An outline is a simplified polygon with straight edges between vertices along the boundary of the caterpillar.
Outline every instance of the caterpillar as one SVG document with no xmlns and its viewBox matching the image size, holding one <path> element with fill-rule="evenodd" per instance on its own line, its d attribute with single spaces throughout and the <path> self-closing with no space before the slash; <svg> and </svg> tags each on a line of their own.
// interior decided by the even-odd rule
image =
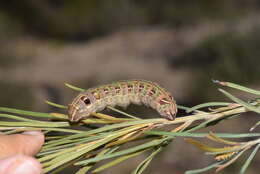
<svg viewBox="0 0 260 174">
<path fill-rule="evenodd" d="M 174 120 L 177 112 L 177 107 L 175 102 L 173 98 L 170 93 L 156 83 L 150 81 L 142 80 L 128 80 L 124 81 L 119 81 L 89 89 L 80 93 L 77 97 L 75 97 L 71 104 L 68 105 L 68 110 L 69 120 L 72 122 L 77 122 L 82 119 L 90 116 L 91 113 L 101 111 L 107 107 L 105 106 L 111 106 L 113 107 L 117 105 L 123 107 L 127 107 L 131 103 L 139 105 L 143 104 L 154 109 L 163 117 L 170 120 Z"/>
</svg>

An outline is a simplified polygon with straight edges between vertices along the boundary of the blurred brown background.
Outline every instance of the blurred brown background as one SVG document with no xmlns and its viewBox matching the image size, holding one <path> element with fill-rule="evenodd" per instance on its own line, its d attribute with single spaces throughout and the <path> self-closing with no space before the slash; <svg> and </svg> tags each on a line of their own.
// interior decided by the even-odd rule
<svg viewBox="0 0 260 174">
<path fill-rule="evenodd" d="M 260 50 L 260 2 L 256 0 L 226 0 L 210 1 L 204 0 L 190 1 L 166 0 L 162 1 L 154 0 L 73 0 L 37 0 L 11 0 L 0 2 L 0 86 L 1 92 L 0 105 L 45 112 L 54 110 L 43 103 L 45 99 L 64 104 L 68 104 L 76 94 L 64 87 L 63 83 L 68 82 L 84 88 L 117 80 L 128 79 L 145 79 L 155 81 L 171 91 L 179 104 L 190 106 L 209 101 L 222 101 L 226 99 L 217 90 L 217 86 L 211 82 L 211 78 L 238 83 L 260 90 Z M 203 167 L 213 162 L 211 157 L 204 156 L 202 152 L 185 143 L 179 138 L 154 160 L 146 173 L 157 174 L 157 173 L 176 174 L 184 173 L 185 170 Z M 222 122 L 212 130 L 220 132 L 248 132 L 250 126 L 256 122 L 256 116 L 247 114 L 248 116 Z M 139 157 L 111 169 L 103 173 L 129 173 L 144 157 Z M 221 173 L 238 173 L 244 158 L 239 161 Z M 259 155 L 248 170 L 248 174 L 258 174 L 260 169 L 258 164 L 260 160 Z M 234 93 L 245 99 L 249 98 L 244 94 Z"/>
</svg>

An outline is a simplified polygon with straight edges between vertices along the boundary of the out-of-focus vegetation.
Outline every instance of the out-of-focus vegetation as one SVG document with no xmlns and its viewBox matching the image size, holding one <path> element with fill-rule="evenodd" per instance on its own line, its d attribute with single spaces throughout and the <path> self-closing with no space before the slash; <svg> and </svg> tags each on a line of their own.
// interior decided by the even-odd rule
<svg viewBox="0 0 260 174">
<path fill-rule="evenodd" d="M 214 79 L 219 79 L 232 80 L 236 82 L 247 84 L 258 84 L 260 71 L 259 67 L 260 63 L 260 54 L 258 46 L 259 46 L 260 42 L 259 28 L 255 28 L 254 30 L 244 35 L 239 35 L 235 34 L 230 31 L 226 33 L 208 38 L 200 44 L 195 47 L 184 52 L 176 57 L 171 58 L 170 62 L 173 68 L 188 68 L 192 70 L 197 75 L 196 81 L 200 83 L 200 85 L 194 86 L 191 93 L 193 94 L 195 100 L 204 100 L 212 96 L 212 92 L 215 88 L 214 85 L 209 84 L 207 80 Z M 199 90 L 200 97 L 197 96 Z M 221 97 L 219 96 L 213 96 L 216 97 Z"/>
<path fill-rule="evenodd" d="M 150 25 L 162 25 L 180 28 L 185 27 L 192 27 L 192 25 L 207 21 L 213 21 L 234 20 L 247 14 L 257 12 L 260 6 L 259 1 L 255 0 L 233 0 L 227 1 L 223 0 L 215 1 L 200 0 L 196 1 L 191 1 L 163 0 L 165 1 L 149 0 L 140 1 L 136 0 L 108 0 L 104 1 L 98 0 L 76 0 L 72 1 L 50 0 L 47 1 L 43 0 L 36 1 L 30 0 L 19 1 L 12 0 L 1 2 L 1 14 L 7 15 L 10 19 L 14 19 L 15 27 L 20 27 L 28 33 L 45 38 L 47 37 L 65 40 L 84 40 L 116 31 L 126 27 L 132 27 Z"/>
<path fill-rule="evenodd" d="M 19 83 L 11 83 L 7 81 L 5 82 L 1 81 L 0 84 L 1 97 L 0 98 L 0 103 L 4 104 L 4 106 L 15 106 L 19 108 L 21 108 L 32 109 L 35 101 L 33 96 L 32 89 L 31 87 L 25 84 Z M 14 97 L 9 97 L 12 96 Z"/>
<path fill-rule="evenodd" d="M 260 147 L 260 133 L 246 133 L 242 134 L 228 133 L 196 133 L 197 130 L 215 125 L 235 115 L 237 116 L 250 111 L 260 113 L 259 107 L 260 103 L 260 99 L 254 98 L 248 103 L 236 97 L 223 89 L 218 90 L 232 101 L 232 103 L 214 102 L 200 104 L 191 108 L 178 105 L 178 109 L 184 110 L 190 116 L 181 117 L 174 120 L 161 119 L 142 119 L 116 109 L 112 107 L 107 107 L 127 117 L 117 117 L 100 113 L 93 113 L 88 117 L 80 121 L 79 125 L 83 130 L 76 130 L 68 123 L 69 117 L 61 113 L 45 113 L 28 111 L 4 107 L 0 107 L 0 115 L 3 118 L 12 119 L 5 122 L 0 122 L 0 124 L 3 134 L 9 134 L 18 133 L 27 130 L 36 130 L 40 129 L 45 132 L 46 137 L 46 141 L 40 152 L 36 155 L 43 167 L 43 173 L 56 173 L 65 170 L 72 166 L 77 166 L 78 170 L 75 174 L 84 174 L 88 172 L 97 173 L 106 170 L 134 157 L 146 154 L 150 154 L 142 161 L 140 161 L 137 167 L 133 167 L 132 174 L 142 174 L 157 154 L 163 150 L 168 151 L 164 148 L 170 144 L 174 144 L 177 137 L 186 137 L 186 141 L 200 149 L 207 152 L 207 154 L 215 157 L 216 162 L 201 169 L 191 170 L 184 173 L 191 174 L 203 173 L 214 169 L 218 172 L 224 169 L 237 161 L 244 152 L 251 151 L 251 154 L 243 164 L 239 174 L 245 174 L 252 160 Z M 239 90 L 248 94 L 260 95 L 260 91 L 252 89 L 236 84 L 228 82 L 222 82 L 217 80 L 213 82 L 226 87 L 230 87 Z M 224 147 L 216 147 L 202 143 L 201 138 L 208 139 L 219 144 L 224 145 Z M 48 101 L 47 103 L 60 109 L 68 109 L 67 106 L 54 103 Z M 81 93 L 84 89 L 67 84 L 66 86 Z M 84 126 L 90 125 L 103 125 L 90 130 L 85 130 Z M 251 125 L 251 131 L 257 128 L 260 125 L 259 118 L 254 125 Z M 63 136 L 51 135 L 55 132 L 63 133 Z M 205 111 L 200 110 L 206 107 L 215 107 Z M 168 127 L 167 131 L 158 131 L 164 127 Z M 32 117 L 32 119 L 22 118 L 21 115 Z M 239 141 L 229 140 L 239 137 Z M 42 118 L 49 119 L 48 121 L 40 121 Z M 101 166 L 97 165 L 103 161 L 105 161 Z M 185 152 L 183 148 L 179 151 Z M 242 140 L 246 138 L 251 140 Z M 56 122 L 51 121 L 56 119 Z M 1 113 L 6 112 L 10 114 Z"/>
<path fill-rule="evenodd" d="M 219 78 L 229 80 L 233 80 L 237 82 L 252 83 L 257 83 L 259 80 L 260 69 L 256 65 L 260 65 L 260 54 L 259 50 L 260 40 L 259 28 L 256 28 L 255 30 L 245 35 L 239 36 L 235 35 L 230 32 L 209 38 L 196 47 L 189 50 L 179 55 L 179 58 L 175 59 L 171 62 L 174 67 L 185 66 L 195 69 L 201 73 L 207 71 L 212 78 Z M 205 66 L 202 68 L 200 67 Z"/>
</svg>

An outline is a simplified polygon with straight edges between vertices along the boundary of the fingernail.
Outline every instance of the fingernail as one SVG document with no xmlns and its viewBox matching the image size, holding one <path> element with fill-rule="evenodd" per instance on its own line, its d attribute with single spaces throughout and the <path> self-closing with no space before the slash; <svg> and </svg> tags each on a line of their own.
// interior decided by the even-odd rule
<svg viewBox="0 0 260 174">
<path fill-rule="evenodd" d="M 40 163 L 35 159 L 31 157 L 22 155 L 17 155 L 1 160 L 0 163 L 0 174 L 25 174 L 23 173 L 30 174 L 41 174 L 42 171 Z"/>
<path fill-rule="evenodd" d="M 32 136 L 38 140 L 38 141 L 42 142 L 43 145 L 44 141 L 44 134 L 40 131 L 28 131 L 21 133 L 24 135 L 28 135 Z"/>
<path fill-rule="evenodd" d="M 27 132 L 23 132 L 22 134 L 31 135 L 42 135 L 42 132 L 40 131 L 25 131 Z"/>
</svg>

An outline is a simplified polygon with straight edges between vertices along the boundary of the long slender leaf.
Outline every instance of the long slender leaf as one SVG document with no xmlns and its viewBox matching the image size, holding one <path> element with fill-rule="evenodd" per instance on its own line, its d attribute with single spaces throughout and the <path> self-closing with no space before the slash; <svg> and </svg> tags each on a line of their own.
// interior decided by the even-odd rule
<svg viewBox="0 0 260 174">
<path fill-rule="evenodd" d="M 134 119 L 141 119 L 130 114 L 124 112 L 120 110 L 110 106 L 108 106 L 106 107 L 114 111 L 126 116 Z"/>
<path fill-rule="evenodd" d="M 181 109 L 186 111 L 190 109 L 190 108 L 185 106 L 179 105 L 176 106 L 178 107 L 176 108 Z"/>
<path fill-rule="evenodd" d="M 95 163 L 90 164 L 92 165 L 88 165 L 83 167 L 74 174 L 86 174 L 87 172 L 88 171 L 93 167 Z M 112 153 L 115 149 L 116 151 L 117 147 L 113 148 L 110 148 L 112 149 L 108 148 L 103 150 L 96 155 L 98 156 L 103 156 L 101 155 Z"/>
<path fill-rule="evenodd" d="M 246 102 L 245 102 L 242 100 L 234 96 L 226 91 L 222 89 L 219 89 L 220 93 L 221 92 L 229 98 L 235 102 L 238 103 L 243 106 L 249 110 L 256 112 L 260 114 L 260 108 L 254 106 Z"/>
<path fill-rule="evenodd" d="M 46 100 L 45 103 L 51 106 L 52 106 L 63 109 L 67 109 L 68 107 L 64 105 L 59 104 Z"/>
<path fill-rule="evenodd" d="M 240 90 L 246 92 L 253 94 L 258 95 L 260 96 L 260 92 L 259 90 L 255 90 L 244 86 L 229 82 L 223 82 L 216 80 L 212 82 L 214 82 L 220 84 L 220 85 L 229 87 Z"/>
<path fill-rule="evenodd" d="M 85 166 L 79 169 L 75 174 L 85 174 L 94 166 L 90 165 L 89 166 Z"/>
<path fill-rule="evenodd" d="M 219 106 L 226 106 L 230 104 L 231 103 L 223 102 L 207 102 L 209 103 L 205 103 L 194 106 L 187 110 L 186 112 L 189 113 L 195 110 L 206 107 Z"/>
<path fill-rule="evenodd" d="M 48 118 L 54 118 L 53 116 L 47 113 L 37 112 L 28 111 L 24 110 L 17 109 L 4 107 L 0 107 L 0 111 L 5 112 L 19 114 L 24 115 L 37 117 Z"/>
<path fill-rule="evenodd" d="M 116 129 L 125 127 L 135 125 L 149 123 L 155 123 L 160 122 L 165 120 L 163 119 L 150 119 L 148 120 L 137 120 L 121 123 L 110 125 L 109 125 L 92 130 L 84 132 L 79 134 L 75 134 L 64 138 L 56 141 L 63 141 L 69 139 L 73 139 L 77 138 L 84 137 L 95 134 L 103 132 L 110 131 Z M 54 140 L 53 142 L 55 142 Z"/>
<path fill-rule="evenodd" d="M 48 172 L 56 168 L 57 167 L 62 165 L 83 155 L 88 152 L 101 146 L 129 132 L 133 131 L 137 128 L 134 128 L 130 129 L 126 130 L 128 131 L 123 131 L 119 133 L 115 133 L 108 136 L 103 139 L 99 140 L 92 144 L 84 146 L 84 147 L 77 149 L 77 151 L 74 151 L 70 153 L 65 153 L 56 157 L 50 161 L 52 164 L 44 169 L 44 172 Z M 80 163 L 78 162 L 74 164 L 77 165 L 75 164 Z M 85 166 L 85 164 L 87 163 L 83 162 Z M 95 158 L 99 158 L 98 156 Z M 92 159 L 94 159 L 93 157 Z"/>
<path fill-rule="evenodd" d="M 43 130 L 48 131 L 58 132 L 69 133 L 81 133 L 85 131 L 83 131 L 70 129 L 51 127 L 11 127 L 13 129 L 12 131 L 13 133 L 17 133 L 27 131 L 40 130 L 45 131 Z M 7 128 L 11 128 L 10 127 L 5 127 L 7 131 L 9 129 Z M 51 137 L 47 137 L 45 138 L 49 138 Z M 60 138 L 62 138 L 61 136 Z"/>
<path fill-rule="evenodd" d="M 147 131 L 149 132 L 145 132 L 145 134 L 152 135 L 158 135 L 167 136 L 171 136 L 176 137 L 174 136 L 189 137 L 198 137 L 202 138 L 207 136 L 209 134 L 207 133 L 197 133 L 181 132 L 174 132 L 158 131 Z M 213 133 L 219 137 L 224 138 L 236 138 L 253 137 L 260 137 L 260 133 L 247 133 L 243 134 L 227 133 Z"/>
<path fill-rule="evenodd" d="M 259 121 L 249 129 L 251 130 L 249 131 L 252 131 L 257 127 L 260 125 L 260 121 Z"/>
<path fill-rule="evenodd" d="M 132 173 L 133 174 L 141 174 L 148 166 L 156 154 L 158 154 L 162 149 L 162 147 L 160 147 L 157 149 L 149 155 L 146 159 L 142 161 Z"/>
<path fill-rule="evenodd" d="M 260 147 L 260 144 L 258 144 L 254 149 L 247 160 L 246 161 L 242 167 L 240 171 L 240 174 L 244 174 L 249 165 L 256 154 Z"/>
<path fill-rule="evenodd" d="M 68 83 L 65 83 L 65 87 L 66 85 L 67 87 L 76 91 L 81 92 L 85 91 L 86 90 L 75 86 Z"/>
<path fill-rule="evenodd" d="M 61 122 L 57 123 L 53 122 L 27 122 L 28 121 L 24 122 L 14 122 L 0 121 L 0 126 L 15 126 L 19 127 L 17 126 L 26 127 L 67 127 L 70 125 L 66 122 Z"/>
<path fill-rule="evenodd" d="M 146 151 L 147 150 L 143 150 L 143 151 L 138 152 L 127 155 L 125 155 L 116 159 L 105 164 L 92 171 L 92 173 L 96 173 L 104 170 L 111 167 L 116 165 L 130 158 L 137 156 Z"/>
<path fill-rule="evenodd" d="M 107 159 L 116 157 L 120 156 L 125 155 L 139 151 L 144 149 L 153 147 L 163 143 L 165 140 L 166 139 L 162 139 L 158 140 L 154 140 L 150 142 L 149 142 L 139 145 L 136 146 L 128 149 L 116 152 L 112 154 L 101 156 L 103 157 L 97 157 L 85 160 L 75 163 L 75 165 L 84 165 L 89 163 L 96 162 Z"/>
<path fill-rule="evenodd" d="M 25 118 L 18 116 L 7 114 L 1 114 L 0 112 L 0 118 L 3 117 L 3 118 L 7 118 L 16 120 L 21 121 L 35 122 L 39 122 L 38 123 L 42 121 L 40 121 L 31 119 Z"/>
<path fill-rule="evenodd" d="M 185 174 L 193 174 L 202 173 L 214 168 L 220 165 L 222 162 L 217 162 L 215 163 L 214 163 L 204 168 L 192 170 L 186 171 Z"/>
</svg>

